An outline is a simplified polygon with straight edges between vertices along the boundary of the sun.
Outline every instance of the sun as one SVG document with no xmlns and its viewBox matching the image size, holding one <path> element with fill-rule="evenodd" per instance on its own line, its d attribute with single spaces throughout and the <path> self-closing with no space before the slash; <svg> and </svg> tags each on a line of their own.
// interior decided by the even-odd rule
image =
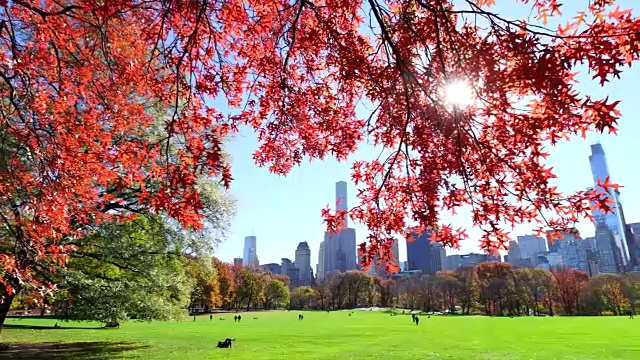
<svg viewBox="0 0 640 360">
<path fill-rule="evenodd" d="M 470 106 L 475 100 L 475 95 L 473 89 L 467 82 L 459 80 L 455 80 L 447 84 L 444 89 L 445 101 L 449 104 L 455 107 L 462 108 Z"/>
</svg>

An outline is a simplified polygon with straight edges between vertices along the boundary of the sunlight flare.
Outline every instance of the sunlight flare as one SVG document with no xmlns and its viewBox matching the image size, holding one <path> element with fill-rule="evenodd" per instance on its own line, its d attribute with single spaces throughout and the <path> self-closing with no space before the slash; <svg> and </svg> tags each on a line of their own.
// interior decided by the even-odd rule
<svg viewBox="0 0 640 360">
<path fill-rule="evenodd" d="M 447 84 L 444 89 L 445 101 L 449 104 L 456 107 L 462 108 L 467 107 L 474 103 L 475 99 L 474 89 L 467 82 L 460 80 L 455 80 Z"/>
</svg>

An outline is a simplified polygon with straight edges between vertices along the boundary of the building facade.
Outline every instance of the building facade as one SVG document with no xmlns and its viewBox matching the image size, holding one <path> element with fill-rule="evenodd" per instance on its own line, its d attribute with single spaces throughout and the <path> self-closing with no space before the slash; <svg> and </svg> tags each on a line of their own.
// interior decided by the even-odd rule
<svg viewBox="0 0 640 360">
<path fill-rule="evenodd" d="M 282 258 L 281 261 L 281 274 L 284 275 L 288 276 L 288 273 L 289 269 L 294 267 L 294 264 L 290 259 L 286 258 Z"/>
<path fill-rule="evenodd" d="M 337 233 L 333 233 L 325 232 L 323 241 L 320 246 L 318 273 L 317 275 L 320 281 L 325 278 L 326 274 L 334 271 L 343 272 L 357 269 L 356 233 L 354 228 L 348 228 L 348 219 L 344 218 L 344 227 Z M 348 210 L 347 197 L 347 184 L 343 181 L 336 182 L 336 210 Z"/>
<path fill-rule="evenodd" d="M 243 258 L 237 257 L 239 258 L 234 258 L 233 264 L 236 266 L 243 266 Z"/>
<path fill-rule="evenodd" d="M 589 268 L 587 258 L 587 254 L 583 240 L 570 233 L 566 233 L 563 240 L 557 241 L 557 253 L 562 256 L 562 261 L 564 266 L 588 273 L 589 273 Z"/>
<path fill-rule="evenodd" d="M 525 235 L 523 236 L 517 236 L 517 240 L 519 248 L 520 254 L 520 258 L 524 259 L 531 258 L 541 253 L 545 253 L 547 250 L 547 246 L 546 241 L 544 238 L 532 235 Z"/>
<path fill-rule="evenodd" d="M 446 265 L 446 269 L 455 271 L 461 268 L 474 267 L 479 264 L 484 262 L 493 261 L 493 258 L 490 258 L 487 254 L 473 253 L 469 253 L 471 254 L 457 255 L 459 254 L 447 256 Z"/>
<path fill-rule="evenodd" d="M 431 243 L 430 236 L 430 232 L 413 233 L 413 241 L 407 241 L 407 253 L 408 271 L 420 271 L 424 274 L 434 274 L 445 269 L 446 269 L 446 252 L 441 243 Z"/>
<path fill-rule="evenodd" d="M 306 286 L 311 285 L 312 281 L 311 255 L 311 251 L 309 247 L 307 242 L 300 242 L 297 247 L 295 254 L 295 267 L 299 269 L 299 285 Z"/>
<path fill-rule="evenodd" d="M 281 265 L 277 263 L 270 263 L 261 265 L 259 266 L 262 268 L 271 274 L 278 275 L 282 274 L 281 273 Z"/>
<path fill-rule="evenodd" d="M 595 208 L 592 214 L 595 217 L 596 227 L 600 224 L 604 224 L 610 231 L 612 236 L 613 244 L 610 250 L 615 252 L 614 257 L 617 269 L 624 271 L 632 267 L 626 236 L 625 225 L 622 216 L 620 204 L 620 196 L 618 191 L 614 189 L 605 190 L 604 188 L 598 186 L 598 183 L 603 183 L 611 179 L 606 157 L 603 147 L 600 143 L 591 144 L 591 154 L 589 158 L 594 184 L 594 188 L 603 194 L 603 196 L 608 196 L 613 200 L 611 204 L 612 212 L 605 213 Z"/>
<path fill-rule="evenodd" d="M 259 264 L 257 253 L 257 240 L 256 236 L 246 236 L 244 241 L 243 262 L 243 266 L 258 266 Z"/>
</svg>

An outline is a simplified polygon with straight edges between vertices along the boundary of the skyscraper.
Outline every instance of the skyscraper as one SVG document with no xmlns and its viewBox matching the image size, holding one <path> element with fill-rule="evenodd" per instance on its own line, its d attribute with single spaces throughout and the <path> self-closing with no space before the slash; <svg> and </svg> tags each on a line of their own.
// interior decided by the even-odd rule
<svg viewBox="0 0 640 360">
<path fill-rule="evenodd" d="M 446 252 L 443 246 L 439 243 L 431 243 L 429 232 L 423 232 L 420 234 L 416 232 L 413 235 L 413 241 L 411 242 L 407 241 L 407 251 L 408 271 L 421 270 L 423 274 L 434 274 L 445 269 L 446 267 Z"/>
<path fill-rule="evenodd" d="M 378 258 L 377 255 L 371 265 L 369 273 L 372 275 L 376 275 L 386 279 L 389 278 L 389 274 L 387 274 L 386 269 L 386 262 L 382 262 L 381 264 L 377 264 Z M 399 259 L 399 245 L 397 240 L 391 245 L 391 254 L 392 262 L 398 266 L 400 270 L 398 271 L 402 271 L 401 265 Z"/>
<path fill-rule="evenodd" d="M 613 199 L 611 206 L 613 211 L 606 214 L 597 209 L 592 212 L 596 222 L 596 226 L 603 223 L 611 231 L 614 243 L 612 249 L 616 263 L 616 268 L 622 271 L 628 270 L 631 264 L 624 223 L 621 216 L 620 205 L 619 192 L 612 189 L 605 195 Z M 606 156 L 601 143 L 591 144 L 591 153 L 589 160 L 593 177 L 595 188 L 598 188 L 598 182 L 603 183 L 610 177 Z M 599 188 L 598 190 L 605 193 L 605 189 Z"/>
<path fill-rule="evenodd" d="M 521 254 L 521 252 L 520 247 L 518 242 L 514 240 L 510 240 L 509 243 L 508 255 L 509 263 L 514 264 L 519 260 L 523 258 Z"/>
<path fill-rule="evenodd" d="M 583 240 L 576 237 L 574 234 L 566 233 L 563 239 L 557 242 L 557 251 L 562 257 L 562 261 L 564 266 L 588 273 L 588 266 L 587 255 Z"/>
<path fill-rule="evenodd" d="M 318 281 L 323 281 L 325 272 L 324 269 L 325 264 L 324 261 L 324 241 L 321 241 L 320 246 L 319 244 L 318 258 L 318 262 L 316 268 L 316 276 Z"/>
<path fill-rule="evenodd" d="M 520 256 L 524 259 L 531 258 L 540 253 L 543 253 L 547 251 L 547 247 L 546 242 L 544 238 L 531 235 L 525 235 L 523 236 L 518 236 L 517 238 L 518 246 L 519 244 Z"/>
<path fill-rule="evenodd" d="M 619 240 L 615 238 L 617 237 L 605 223 L 601 222 L 596 223 L 595 239 L 598 257 L 598 263 L 600 272 L 607 273 L 615 273 L 625 271 L 619 267 L 621 263 L 620 256 L 620 252 L 617 248 L 617 244 Z"/>
<path fill-rule="evenodd" d="M 311 280 L 312 270 L 310 260 L 310 256 L 311 252 L 307 242 L 300 242 L 295 252 L 295 267 L 299 269 L 299 285 L 307 286 L 311 285 Z"/>
<path fill-rule="evenodd" d="M 257 253 L 257 240 L 256 236 L 246 236 L 244 241 L 243 264 L 245 266 L 258 266 L 259 264 Z"/>
<path fill-rule="evenodd" d="M 336 184 L 336 211 L 341 210 L 346 211 L 348 210 L 347 201 L 347 183 L 343 181 L 338 181 Z M 346 228 L 348 225 L 348 219 L 349 218 L 345 217 L 343 226 Z"/>
<path fill-rule="evenodd" d="M 322 265 L 317 267 L 324 273 L 318 273 L 318 278 L 323 279 L 326 274 L 333 271 L 337 271 L 344 272 L 356 269 L 356 236 L 355 229 L 346 227 L 349 223 L 345 217 L 344 223 L 345 227 L 341 229 L 338 233 L 333 233 L 325 232 L 319 255 L 319 261 L 322 261 Z M 336 183 L 336 210 L 348 210 L 346 182 L 340 181 Z"/>
</svg>

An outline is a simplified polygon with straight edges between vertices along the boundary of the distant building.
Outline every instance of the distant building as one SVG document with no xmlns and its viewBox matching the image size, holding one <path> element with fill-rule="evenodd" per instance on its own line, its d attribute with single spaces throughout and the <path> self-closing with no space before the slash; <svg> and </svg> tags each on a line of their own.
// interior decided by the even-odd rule
<svg viewBox="0 0 640 360">
<path fill-rule="evenodd" d="M 292 289 L 298 287 L 298 286 L 302 286 L 300 282 L 300 269 L 299 269 L 295 267 L 291 267 L 287 269 L 287 273 L 286 274 L 290 279 L 290 286 Z"/>
<path fill-rule="evenodd" d="M 281 265 L 276 263 L 270 263 L 266 264 L 259 266 L 264 269 L 270 273 L 276 275 L 280 275 L 281 273 Z"/>
<path fill-rule="evenodd" d="M 239 257 L 238 258 L 234 258 L 234 262 L 233 260 L 234 265 L 238 266 L 242 266 L 243 264 L 243 258 Z"/>
<path fill-rule="evenodd" d="M 258 266 L 259 264 L 257 253 L 257 240 L 256 236 L 246 236 L 244 241 L 243 264 L 245 266 Z"/>
<path fill-rule="evenodd" d="M 348 227 L 348 220 L 345 216 L 344 223 L 344 227 L 337 233 L 333 233 L 325 232 L 324 239 L 320 247 L 319 261 L 321 262 L 318 275 L 320 279 L 324 278 L 326 274 L 334 271 L 343 272 L 357 269 L 356 234 L 355 229 Z M 340 181 L 336 183 L 336 210 L 347 210 L 347 186 L 346 182 Z"/>
<path fill-rule="evenodd" d="M 419 276 L 423 274 L 421 270 L 407 270 L 409 271 L 405 271 L 395 274 L 392 276 L 392 280 L 396 280 L 407 277 L 414 276 Z"/>
<path fill-rule="evenodd" d="M 524 259 L 531 258 L 541 253 L 545 253 L 547 250 L 547 246 L 546 242 L 544 238 L 531 235 L 525 235 L 523 236 L 518 236 L 517 239 L 518 247 L 519 245 L 520 258 Z"/>
<path fill-rule="evenodd" d="M 607 225 L 601 222 L 596 224 L 596 231 L 595 235 L 598 257 L 599 270 L 603 273 L 611 273 L 624 272 L 625 268 L 622 267 L 621 252 L 619 246 L 619 239 L 616 234 L 615 235 Z"/>
<path fill-rule="evenodd" d="M 290 259 L 286 258 L 282 258 L 281 261 L 281 274 L 283 275 L 287 275 L 288 277 L 288 273 L 289 269 L 294 267 L 294 264 Z"/>
<path fill-rule="evenodd" d="M 515 265 L 515 263 L 522 259 L 519 243 L 515 240 L 511 240 L 510 242 L 509 240 L 508 259 L 510 264 Z"/>
<path fill-rule="evenodd" d="M 492 262 L 494 258 L 486 254 L 474 253 L 469 254 L 459 255 L 450 255 L 446 257 L 446 269 L 454 271 L 460 269 L 458 268 L 474 267 L 479 264 L 485 262 L 489 261 L 490 258 Z"/>
<path fill-rule="evenodd" d="M 556 242 L 557 253 L 562 256 L 562 261 L 564 266 L 588 273 L 587 255 L 583 240 L 570 233 L 565 233 L 563 239 Z"/>
<path fill-rule="evenodd" d="M 633 240 L 633 246 L 636 256 L 636 271 L 640 271 L 637 267 L 640 266 L 640 223 L 628 223 L 627 227 L 631 236 Z"/>
<path fill-rule="evenodd" d="M 422 232 L 421 234 L 417 233 L 413 233 L 413 241 L 407 241 L 407 249 L 408 267 L 409 271 L 418 270 L 425 274 L 434 274 L 445 269 L 446 267 L 446 252 L 443 246 L 439 243 L 431 243 L 430 238 L 430 232 Z"/>
<path fill-rule="evenodd" d="M 325 276 L 324 265 L 324 241 L 321 241 L 320 246 L 319 244 L 318 258 L 318 262 L 316 266 L 316 276 L 318 281 L 323 281 Z"/>
<path fill-rule="evenodd" d="M 309 286 L 312 282 L 312 276 L 313 272 L 311 266 L 311 252 L 307 242 L 300 242 L 295 252 L 295 267 L 299 269 L 299 284 Z"/>
<path fill-rule="evenodd" d="M 606 156 L 603 147 L 599 142 L 591 145 L 591 153 L 589 160 L 594 182 L 594 187 L 600 192 L 612 199 L 611 212 L 604 213 L 597 208 L 593 210 L 592 215 L 594 216 L 596 225 L 596 233 L 600 232 L 602 237 L 608 237 L 613 242 L 611 246 L 606 246 L 605 252 L 612 251 L 615 264 L 616 272 L 623 272 L 631 269 L 632 264 L 629 252 L 628 242 L 626 236 L 628 232 L 625 228 L 621 206 L 620 197 L 620 193 L 615 189 L 610 189 L 606 190 L 598 186 L 598 182 L 603 183 L 608 180 L 612 179 L 608 167 Z M 610 231 L 612 235 L 605 235 L 602 229 L 598 230 L 598 225 L 605 225 Z M 600 265 L 603 272 L 610 272 L 605 270 L 604 264 L 601 261 Z M 610 266 L 606 267 L 611 270 Z M 599 247 L 597 251 L 601 251 Z M 598 245 L 601 244 L 597 241 Z"/>
<path fill-rule="evenodd" d="M 386 269 L 386 262 L 382 262 L 381 264 L 377 264 L 378 257 L 376 257 L 369 270 L 369 275 L 376 275 L 385 279 L 389 278 L 389 274 L 387 274 Z M 400 267 L 399 254 L 399 248 L 398 241 L 395 241 L 391 248 L 391 255 L 393 263 Z M 402 271 L 401 267 L 399 271 Z"/>
</svg>

